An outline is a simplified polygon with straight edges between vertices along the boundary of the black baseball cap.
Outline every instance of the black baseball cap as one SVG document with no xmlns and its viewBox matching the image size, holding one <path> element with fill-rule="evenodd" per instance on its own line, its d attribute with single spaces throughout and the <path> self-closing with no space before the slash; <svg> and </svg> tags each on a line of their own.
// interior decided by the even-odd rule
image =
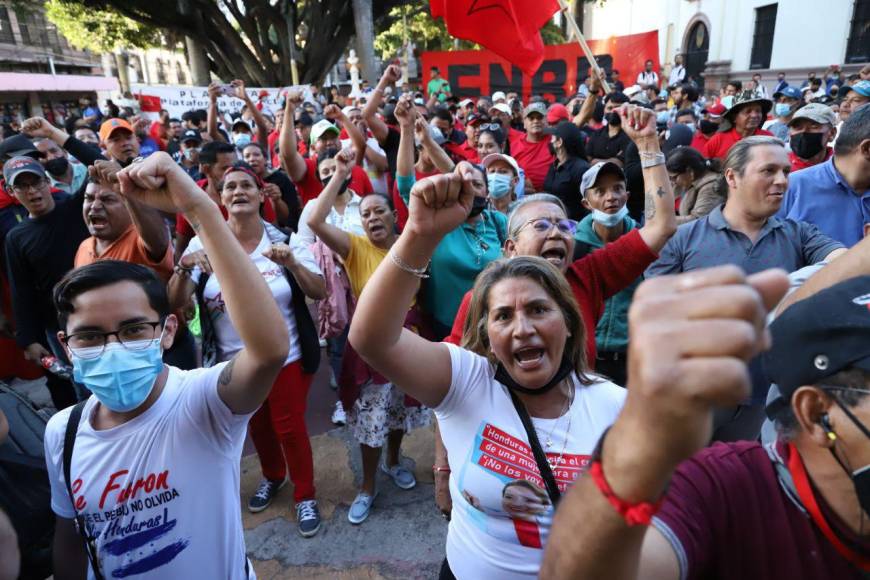
<svg viewBox="0 0 870 580">
<path fill-rule="evenodd" d="M 182 143 L 189 141 L 194 141 L 198 144 L 202 142 L 201 131 L 190 129 L 183 131 L 180 141 Z"/>
<path fill-rule="evenodd" d="M 780 398 L 768 404 L 767 414 L 773 418 L 790 400 L 795 391 L 802 386 L 823 383 L 825 378 L 851 367 L 870 371 L 870 276 L 861 276 L 844 281 L 787 308 L 769 327 L 773 347 L 762 355 L 762 363 L 767 376 L 780 389 Z"/>
<path fill-rule="evenodd" d="M 6 161 L 13 157 L 26 156 L 37 158 L 42 157 L 31 140 L 22 134 L 17 134 L 0 141 L 0 162 Z"/>
<path fill-rule="evenodd" d="M 554 135 L 568 143 L 578 143 L 583 141 L 583 133 L 572 121 L 562 120 L 554 126 L 546 127 L 543 131 L 545 134 Z"/>
</svg>

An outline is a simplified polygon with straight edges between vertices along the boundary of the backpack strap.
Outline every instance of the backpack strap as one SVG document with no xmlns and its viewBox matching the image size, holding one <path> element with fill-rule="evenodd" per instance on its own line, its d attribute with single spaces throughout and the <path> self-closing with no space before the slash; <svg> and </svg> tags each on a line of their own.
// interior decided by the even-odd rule
<svg viewBox="0 0 870 580">
<path fill-rule="evenodd" d="M 66 426 L 63 447 L 63 467 L 64 477 L 67 489 L 75 515 L 74 520 L 76 529 L 82 538 L 94 575 L 97 580 L 104 580 L 99 564 L 96 547 L 93 541 L 93 537 L 89 536 L 85 520 L 77 511 L 75 505 L 75 498 L 72 490 L 71 477 L 71 463 L 77 432 L 83 411 L 88 399 L 80 402 L 73 407 Z"/>
</svg>

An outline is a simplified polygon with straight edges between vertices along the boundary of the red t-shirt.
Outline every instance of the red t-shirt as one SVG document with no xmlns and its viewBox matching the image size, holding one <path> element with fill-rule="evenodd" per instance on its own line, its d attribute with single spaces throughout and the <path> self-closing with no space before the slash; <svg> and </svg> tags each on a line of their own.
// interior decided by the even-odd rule
<svg viewBox="0 0 870 580">
<path fill-rule="evenodd" d="M 524 132 L 513 132 L 510 138 L 510 151 L 511 155 L 525 172 L 526 176 L 531 180 L 536 190 L 542 190 L 547 173 L 555 158 L 550 152 L 549 146 L 550 140 L 545 138 L 535 143 L 528 141 Z"/>
<path fill-rule="evenodd" d="M 789 152 L 789 159 L 791 163 L 791 168 L 792 172 L 793 172 L 813 166 L 828 160 L 832 157 L 833 153 L 833 149 L 829 147 L 827 150 L 826 155 L 823 161 L 816 163 L 810 163 L 796 156 L 793 152 Z"/>
<path fill-rule="evenodd" d="M 693 137 L 690 147 L 695 149 L 703 155 L 706 149 L 706 145 L 711 138 L 703 134 L 700 130 L 696 130 Z"/>
<path fill-rule="evenodd" d="M 603 247 L 592 252 L 570 265 L 565 275 L 579 307 L 586 332 L 586 353 L 590 368 L 594 368 L 596 356 L 595 330 L 598 322 L 604 311 L 606 300 L 625 288 L 640 276 L 648 266 L 659 257 L 648 248 L 637 228 Z M 457 313 L 450 336 L 444 340 L 453 344 L 460 344 L 471 297 L 471 290 L 465 296 Z"/>
<path fill-rule="evenodd" d="M 707 159 L 717 159 L 724 160 L 728 152 L 733 145 L 742 138 L 735 128 L 725 132 L 719 132 L 713 135 L 706 144 L 705 148 L 702 152 Z M 760 135 L 773 136 L 771 132 L 761 129 L 757 129 L 753 135 Z"/>
<path fill-rule="evenodd" d="M 480 163 L 482 159 L 480 159 L 476 148 L 471 146 L 467 140 L 461 145 L 454 149 L 458 155 L 473 163 Z"/>
<path fill-rule="evenodd" d="M 183 214 L 179 213 L 176 216 L 176 234 L 192 239 L 196 234 Z M 263 206 L 263 218 L 268 222 L 274 224 L 277 222 L 277 215 L 270 198 L 266 196 Z M 196 182 L 200 187 L 205 190 L 208 183 L 207 178 Z M 228 212 L 224 206 L 218 205 L 225 220 L 228 219 Z"/>
<path fill-rule="evenodd" d="M 679 465 L 671 479 L 665 500 L 653 523 L 663 533 L 686 566 L 682 576 L 688 579 L 753 580 L 845 580 L 862 578 L 861 573 L 843 558 L 815 524 L 784 492 L 774 465 L 765 448 L 756 442 L 742 441 L 733 443 L 717 443 L 699 452 Z M 867 542 L 848 530 L 825 504 L 821 494 L 814 493 L 825 518 L 840 539 L 867 547 Z M 788 449 L 780 444 L 777 449 L 788 465 Z"/>
<path fill-rule="evenodd" d="M 296 182 L 294 181 L 301 199 L 303 206 L 319 195 L 323 188 L 317 172 L 317 164 L 315 159 L 311 158 L 305 158 L 306 172 L 302 181 Z M 349 188 L 362 198 L 374 192 L 370 179 L 364 169 L 357 165 L 355 165 L 352 170 Z"/>
</svg>

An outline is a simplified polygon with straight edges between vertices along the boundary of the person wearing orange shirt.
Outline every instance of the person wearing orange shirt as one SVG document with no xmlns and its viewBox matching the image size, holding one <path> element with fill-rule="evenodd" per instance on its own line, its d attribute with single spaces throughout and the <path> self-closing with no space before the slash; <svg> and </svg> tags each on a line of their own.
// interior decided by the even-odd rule
<svg viewBox="0 0 870 580">
<path fill-rule="evenodd" d="M 703 153 L 706 158 L 723 160 L 732 146 L 741 139 L 755 135 L 761 135 L 772 136 L 772 133 L 760 128 L 774 104 L 768 99 L 755 97 L 751 91 L 745 91 L 740 95 L 735 97 L 731 106 L 724 114 L 719 130 L 706 144 Z"/>
</svg>

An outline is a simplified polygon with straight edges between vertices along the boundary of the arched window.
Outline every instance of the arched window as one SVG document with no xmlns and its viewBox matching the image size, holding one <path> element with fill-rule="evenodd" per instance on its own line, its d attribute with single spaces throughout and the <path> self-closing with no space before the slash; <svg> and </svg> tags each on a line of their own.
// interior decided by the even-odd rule
<svg viewBox="0 0 870 580">
<path fill-rule="evenodd" d="M 689 33 L 686 38 L 685 58 L 686 80 L 692 79 L 699 86 L 703 86 L 703 79 L 702 74 L 705 68 L 708 59 L 709 45 L 709 33 L 706 24 L 701 21 L 697 21 L 691 28 Z"/>
</svg>

